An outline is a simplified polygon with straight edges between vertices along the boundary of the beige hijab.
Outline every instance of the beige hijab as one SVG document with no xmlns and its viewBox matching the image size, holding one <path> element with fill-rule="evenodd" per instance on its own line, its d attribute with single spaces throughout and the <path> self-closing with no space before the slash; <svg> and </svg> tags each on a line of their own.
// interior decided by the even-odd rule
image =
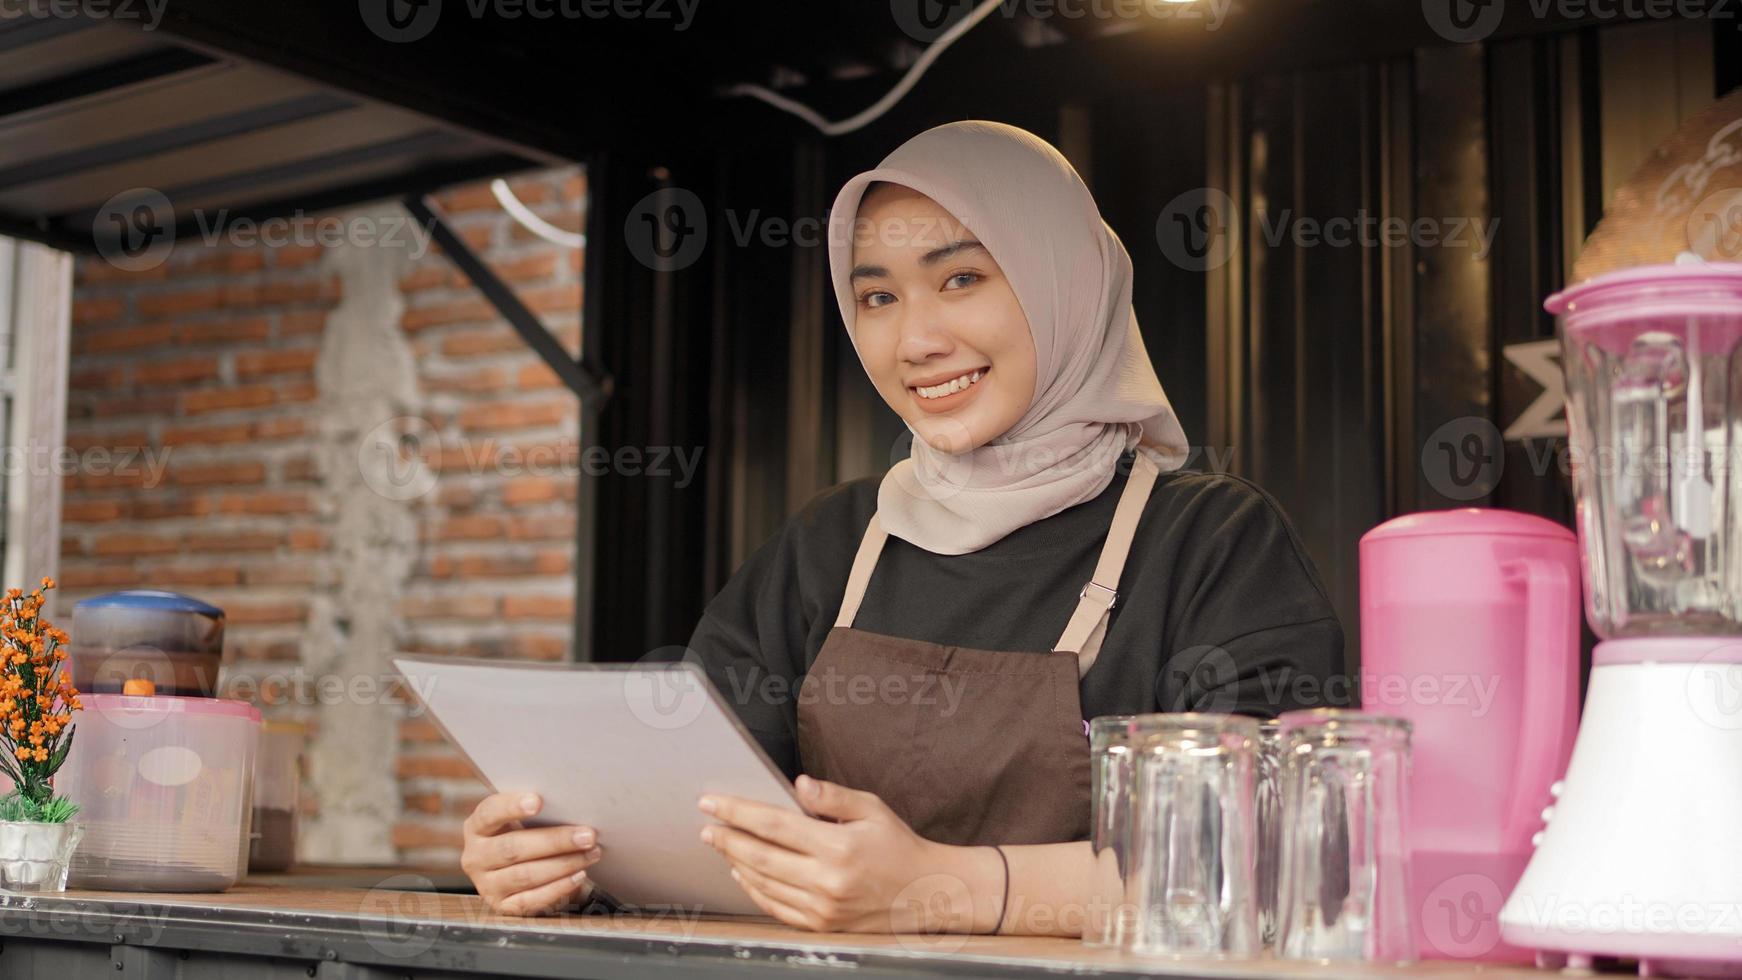
<svg viewBox="0 0 1742 980">
<path fill-rule="evenodd" d="M 889 533 L 936 554 L 961 554 L 985 548 L 1016 529 L 1098 496 L 1111 483 L 1120 454 L 1142 443 L 1165 471 L 1185 464 L 1187 441 L 1146 353 L 1131 304 L 1132 263 L 1124 246 L 1102 219 L 1090 192 L 1069 162 L 1052 146 L 1025 130 L 991 121 L 956 122 L 928 130 L 905 142 L 875 168 L 851 178 L 838 193 L 829 217 L 829 252 L 834 288 L 847 331 L 853 337 L 856 305 L 850 281 L 855 223 L 864 189 L 876 180 L 906 186 L 933 199 L 976 235 L 1007 276 L 1029 323 L 1037 356 L 1034 397 L 1026 412 L 1005 434 L 959 455 L 941 452 L 915 436 L 910 457 L 897 463 L 880 484 L 878 518 Z"/>
</svg>

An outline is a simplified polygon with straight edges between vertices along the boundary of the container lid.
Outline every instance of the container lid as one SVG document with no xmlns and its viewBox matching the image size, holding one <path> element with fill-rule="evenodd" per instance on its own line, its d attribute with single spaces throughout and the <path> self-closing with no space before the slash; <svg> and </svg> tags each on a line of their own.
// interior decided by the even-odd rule
<svg viewBox="0 0 1742 980">
<path fill-rule="evenodd" d="M 262 718 L 260 710 L 250 703 L 238 700 L 174 695 L 133 696 L 121 694 L 97 693 L 80 693 L 80 700 L 86 710 L 145 713 L 153 711 L 172 714 L 221 715 L 246 718 L 258 723 Z"/>
<path fill-rule="evenodd" d="M 1549 313 L 1559 315 L 1565 312 L 1576 312 L 1580 304 L 1588 303 L 1593 299 L 1617 293 L 1638 292 L 1648 295 L 1652 287 L 1678 288 L 1704 285 L 1742 289 L 1742 263 L 1711 263 L 1698 262 L 1683 264 L 1658 264 L 1622 269 L 1568 287 L 1548 297 L 1543 306 Z"/>
<path fill-rule="evenodd" d="M 1361 543 L 1407 537 L 1469 535 L 1527 537 L 1544 537 L 1576 542 L 1576 535 L 1570 529 L 1542 517 L 1509 510 L 1492 508 L 1460 508 L 1407 514 L 1382 523 L 1362 536 Z"/>
<path fill-rule="evenodd" d="M 161 590 L 138 589 L 109 593 L 81 600 L 74 605 L 75 613 L 81 609 L 92 608 L 144 610 L 187 613 L 219 618 L 224 615 L 222 609 L 187 595 Z"/>
</svg>

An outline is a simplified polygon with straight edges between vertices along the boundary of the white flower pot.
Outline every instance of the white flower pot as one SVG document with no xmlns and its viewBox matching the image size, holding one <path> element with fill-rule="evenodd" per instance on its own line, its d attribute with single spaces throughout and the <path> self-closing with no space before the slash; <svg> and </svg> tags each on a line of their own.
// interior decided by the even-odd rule
<svg viewBox="0 0 1742 980">
<path fill-rule="evenodd" d="M 83 825 L 75 822 L 50 823 L 29 821 L 0 821 L 0 892 L 56 892 L 65 890 L 71 857 L 84 831 Z"/>
</svg>

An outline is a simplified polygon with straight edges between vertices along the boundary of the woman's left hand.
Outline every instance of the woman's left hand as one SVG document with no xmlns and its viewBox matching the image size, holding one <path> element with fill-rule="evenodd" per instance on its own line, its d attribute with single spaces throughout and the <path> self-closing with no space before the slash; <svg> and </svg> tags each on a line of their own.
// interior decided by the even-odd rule
<svg viewBox="0 0 1742 980">
<path fill-rule="evenodd" d="M 724 824 L 705 827 L 701 837 L 729 861 L 735 880 L 765 913 L 790 925 L 817 931 L 880 932 L 969 932 L 991 928 L 997 909 L 975 909 L 973 883 L 983 871 L 967 852 L 979 850 L 995 869 L 999 862 L 991 850 L 954 847 L 922 839 L 876 795 L 801 775 L 796 782 L 801 800 L 810 812 L 839 821 L 832 822 L 741 798 L 722 795 L 702 796 L 698 806 Z"/>
</svg>

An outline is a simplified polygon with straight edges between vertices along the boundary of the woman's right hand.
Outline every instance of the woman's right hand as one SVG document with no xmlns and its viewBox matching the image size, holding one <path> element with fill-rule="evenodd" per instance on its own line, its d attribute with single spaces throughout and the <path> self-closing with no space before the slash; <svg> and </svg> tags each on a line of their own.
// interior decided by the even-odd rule
<svg viewBox="0 0 1742 980">
<path fill-rule="evenodd" d="M 461 866 L 491 911 L 507 915 L 537 915 L 565 907 L 572 900 L 589 895 L 592 885 L 585 870 L 600 860 L 601 852 L 594 829 L 569 825 L 524 830 L 519 819 L 537 814 L 543 802 L 533 794 L 494 794 L 483 799 L 464 823 Z"/>
</svg>

